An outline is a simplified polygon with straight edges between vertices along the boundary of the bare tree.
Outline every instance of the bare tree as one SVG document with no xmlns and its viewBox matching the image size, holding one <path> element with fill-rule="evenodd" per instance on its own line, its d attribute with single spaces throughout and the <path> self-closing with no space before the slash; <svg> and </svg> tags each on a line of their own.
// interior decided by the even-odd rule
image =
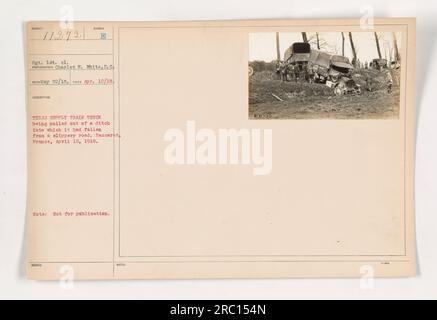
<svg viewBox="0 0 437 320">
<path fill-rule="evenodd" d="M 333 53 L 337 54 L 341 54 L 341 52 L 339 51 L 341 51 L 339 46 L 335 45 L 334 45 L 330 47 L 330 51 Z"/>
<path fill-rule="evenodd" d="M 351 47 L 353 58 L 352 62 L 354 66 L 357 62 L 357 54 L 355 46 L 353 39 L 352 32 L 349 32 L 349 39 Z"/>
<path fill-rule="evenodd" d="M 380 45 L 379 38 L 377 32 L 374 32 L 374 34 L 376 45 L 377 50 L 379 59 L 383 58 L 382 57 Z"/>
<path fill-rule="evenodd" d="M 278 64 L 281 59 L 280 54 L 280 45 L 279 36 L 279 32 L 276 32 L 276 48 L 277 58 Z"/>
<path fill-rule="evenodd" d="M 396 59 L 394 49 L 389 43 L 385 43 L 385 50 L 389 51 L 388 52 L 388 61 L 396 61 Z M 387 57 L 387 54 L 386 55 Z"/>
<path fill-rule="evenodd" d="M 342 56 L 346 55 L 345 54 L 345 37 L 343 32 L 341 32 L 342 38 Z"/>
<path fill-rule="evenodd" d="M 316 34 L 312 34 L 310 37 L 306 37 L 308 43 L 309 43 L 313 46 L 318 50 L 324 50 L 322 49 L 330 50 L 332 46 L 330 46 L 326 40 L 321 37 L 319 33 L 314 33 Z"/>
<path fill-rule="evenodd" d="M 398 62 L 401 60 L 398 47 L 396 36 L 397 35 L 393 32 L 392 34 L 393 40 L 394 53 L 395 61 Z"/>
</svg>

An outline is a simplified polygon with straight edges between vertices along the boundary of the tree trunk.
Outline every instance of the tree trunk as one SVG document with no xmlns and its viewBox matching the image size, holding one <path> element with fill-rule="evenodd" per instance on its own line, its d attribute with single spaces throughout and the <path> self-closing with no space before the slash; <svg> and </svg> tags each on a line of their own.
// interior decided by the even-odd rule
<svg viewBox="0 0 437 320">
<path fill-rule="evenodd" d="M 320 46 L 319 35 L 316 31 L 316 37 L 317 45 L 317 49 L 320 50 Z"/>
<path fill-rule="evenodd" d="M 280 47 L 279 36 L 279 32 L 276 32 L 276 46 L 277 60 L 278 62 L 281 61 L 280 52 Z"/>
<path fill-rule="evenodd" d="M 345 54 L 345 37 L 343 32 L 341 33 L 342 37 L 342 56 L 346 55 Z"/>
<path fill-rule="evenodd" d="M 353 60 L 352 62 L 354 66 L 356 65 L 357 61 L 357 56 L 355 47 L 353 39 L 352 34 L 353 33 L 349 32 L 349 38 L 352 52 L 353 56 Z"/>
<path fill-rule="evenodd" d="M 398 62 L 401 60 L 400 57 L 399 50 L 398 48 L 396 36 L 394 32 L 392 33 L 393 39 L 393 43 L 394 51 L 395 61 Z"/>
<path fill-rule="evenodd" d="M 376 32 L 374 32 L 375 39 L 378 55 L 379 59 L 382 59 L 382 57 L 380 45 L 378 36 Z"/>
<path fill-rule="evenodd" d="M 306 32 L 302 32 L 302 36 L 303 42 L 308 43 L 308 40 Z"/>
</svg>

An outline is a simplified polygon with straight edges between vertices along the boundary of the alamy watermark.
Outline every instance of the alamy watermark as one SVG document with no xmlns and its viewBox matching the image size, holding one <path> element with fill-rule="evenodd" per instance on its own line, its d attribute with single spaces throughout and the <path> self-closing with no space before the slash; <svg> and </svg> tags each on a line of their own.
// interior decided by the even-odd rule
<svg viewBox="0 0 437 320">
<path fill-rule="evenodd" d="M 360 281 L 360 289 L 365 290 L 373 290 L 375 287 L 375 283 L 374 285 L 375 279 L 375 272 L 373 267 L 369 265 L 364 265 L 360 267 L 360 272 L 361 276 Z"/>
<path fill-rule="evenodd" d="M 61 276 L 59 282 L 61 288 L 69 290 L 74 288 L 74 285 L 75 275 L 73 266 L 69 265 L 64 265 L 59 269 L 59 273 Z"/>
<path fill-rule="evenodd" d="M 365 5 L 367 6 L 363 6 L 359 9 L 362 14 L 362 15 L 360 19 L 360 25 L 361 29 L 366 30 L 372 30 L 375 28 L 374 23 L 374 8 L 369 5 Z"/>
<path fill-rule="evenodd" d="M 74 29 L 74 10 L 72 5 L 64 5 L 60 7 L 59 12 L 60 16 L 59 23 L 61 29 L 66 29 L 70 30 Z"/>
<path fill-rule="evenodd" d="M 170 165 L 252 165 L 254 175 L 267 175 L 271 173 L 272 169 L 272 129 L 221 129 L 215 130 L 207 128 L 197 129 L 195 121 L 187 121 L 185 130 L 174 128 L 168 129 L 164 134 L 164 140 L 166 144 L 164 151 L 164 161 Z"/>
</svg>

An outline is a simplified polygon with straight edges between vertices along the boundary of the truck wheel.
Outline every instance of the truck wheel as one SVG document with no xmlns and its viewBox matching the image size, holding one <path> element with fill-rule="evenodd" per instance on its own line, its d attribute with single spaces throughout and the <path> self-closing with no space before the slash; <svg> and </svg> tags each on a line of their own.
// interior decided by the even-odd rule
<svg viewBox="0 0 437 320">
<path fill-rule="evenodd" d="M 341 96 L 343 93 L 340 87 L 336 87 L 334 90 L 334 94 L 337 96 Z"/>
<path fill-rule="evenodd" d="M 248 71 L 248 75 L 251 76 L 254 74 L 254 69 L 250 66 L 249 65 Z"/>
</svg>

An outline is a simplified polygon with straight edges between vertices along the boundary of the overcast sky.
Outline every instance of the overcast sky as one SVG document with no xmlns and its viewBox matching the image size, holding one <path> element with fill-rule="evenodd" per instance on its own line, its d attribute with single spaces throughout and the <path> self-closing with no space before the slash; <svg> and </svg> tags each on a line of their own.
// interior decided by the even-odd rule
<svg viewBox="0 0 437 320">
<path fill-rule="evenodd" d="M 251 33 L 249 36 L 249 61 L 260 60 L 268 62 L 276 59 L 276 46 L 275 33 Z M 361 62 L 370 61 L 378 56 L 373 32 L 353 32 L 353 36 L 358 58 Z M 342 42 L 341 32 L 322 32 L 318 34 L 321 41 L 326 44 L 322 50 L 334 53 L 341 54 Z M 302 42 L 302 37 L 301 33 L 280 33 L 280 43 L 281 59 L 283 59 L 285 50 L 294 42 Z M 393 38 L 391 32 L 378 32 L 380 39 L 381 51 L 383 58 L 390 56 L 390 50 L 393 50 Z M 345 34 L 345 55 L 352 60 L 352 53 L 347 31 Z M 397 31 L 396 36 L 399 50 L 401 50 L 401 33 Z M 315 33 L 308 32 L 307 35 L 310 40 L 315 40 Z M 311 46 L 315 49 L 315 43 Z"/>
</svg>

